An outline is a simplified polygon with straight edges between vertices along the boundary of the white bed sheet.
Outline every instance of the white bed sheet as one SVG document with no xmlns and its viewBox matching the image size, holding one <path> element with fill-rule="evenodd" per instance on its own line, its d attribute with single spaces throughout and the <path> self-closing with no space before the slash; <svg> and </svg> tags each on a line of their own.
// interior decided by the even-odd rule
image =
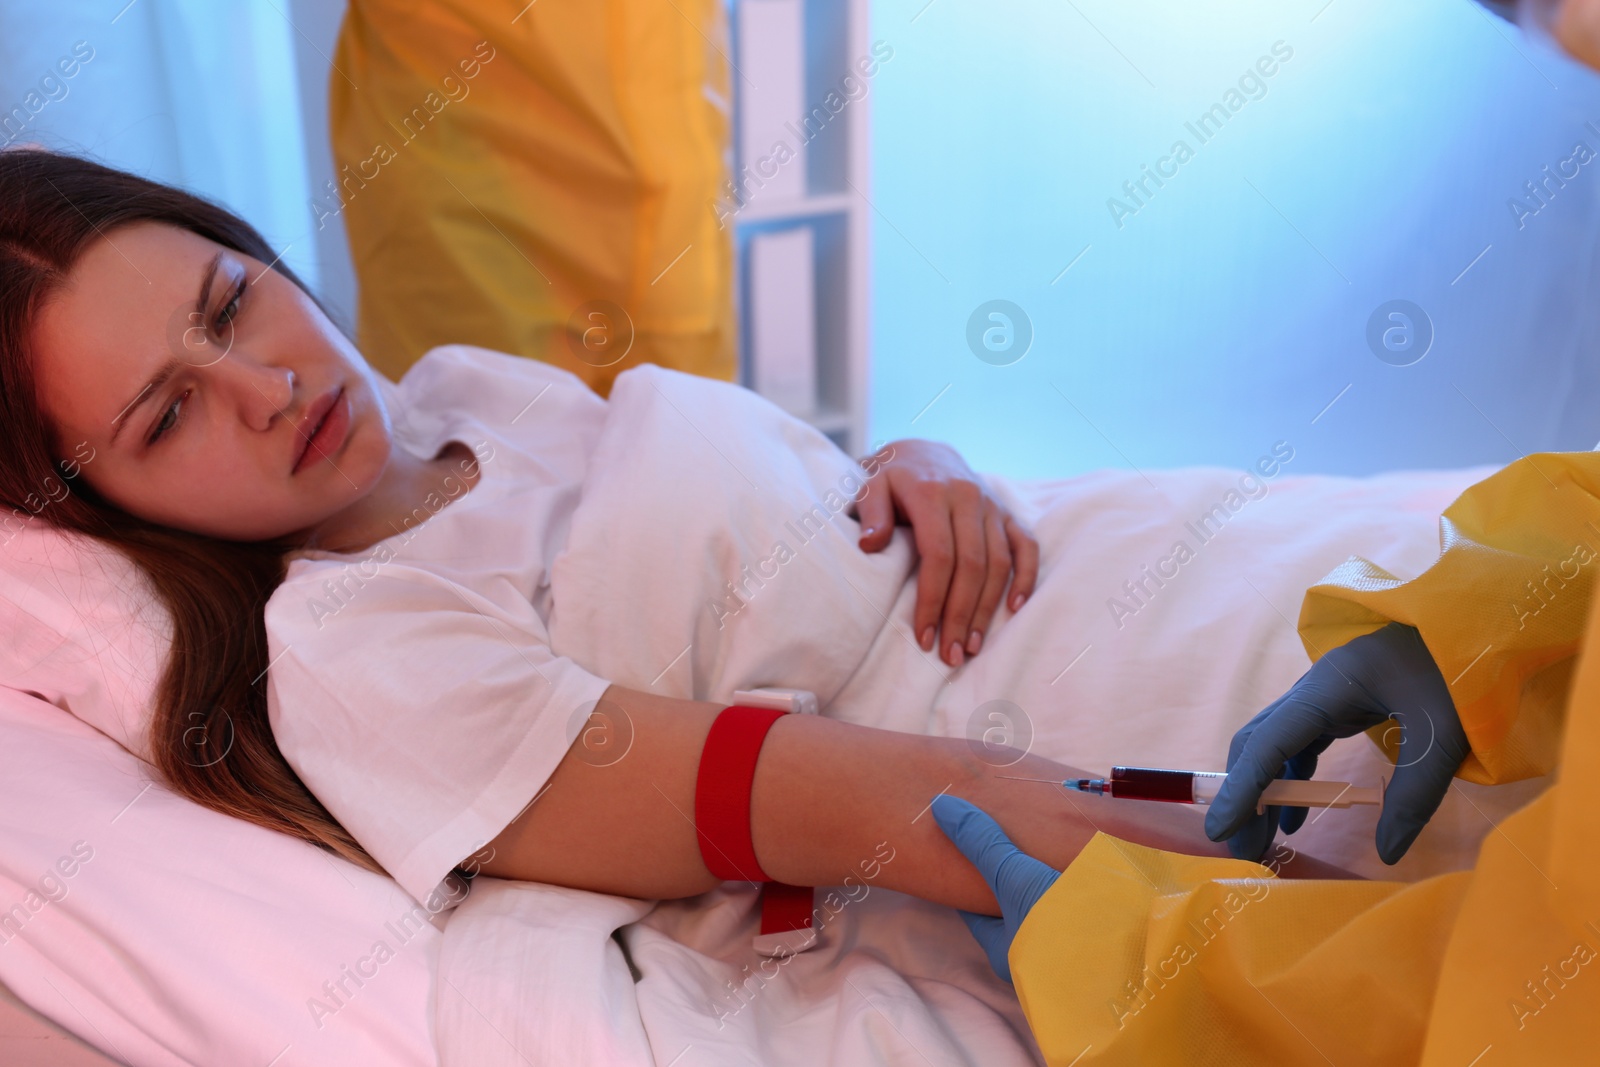
<svg viewBox="0 0 1600 1067">
<path fill-rule="evenodd" d="M 1086 769 L 1124 763 L 1221 769 L 1232 732 L 1293 682 L 1309 664 L 1292 626 L 1305 588 L 1354 553 L 1405 576 L 1420 573 L 1438 554 L 1438 513 L 1489 469 L 1393 474 L 1365 480 L 1277 475 L 1132 616 L 1117 620 L 1105 602 L 1170 551 L 1186 526 L 1240 486 L 1241 471 L 1104 472 L 1053 482 L 989 481 L 1035 529 L 1047 562 L 1036 593 L 1015 617 L 1002 613 L 979 655 L 954 671 L 914 647 L 908 634 L 914 582 L 898 587 L 857 667 L 837 686 L 831 665 L 807 660 L 839 625 L 836 615 L 814 611 L 840 577 L 870 602 L 906 547 L 902 530 L 886 564 L 854 558 L 854 522 L 836 515 L 834 539 L 819 538 L 747 602 L 752 633 L 779 622 L 793 634 L 796 665 L 788 677 L 769 677 L 771 659 L 725 640 L 709 651 L 703 613 L 682 615 L 683 626 L 631 626 L 643 588 L 654 602 L 705 604 L 724 576 L 681 564 L 704 544 L 732 577 L 748 559 L 719 539 L 743 492 L 725 464 L 766 495 L 800 462 L 816 496 L 832 477 L 821 445 L 791 437 L 770 458 L 751 454 L 751 421 L 778 417 L 655 368 L 620 377 L 610 400 L 616 435 L 602 438 L 565 558 L 556 565 L 557 651 L 587 662 L 619 683 L 647 689 L 659 663 L 656 691 L 727 700 L 732 688 L 766 683 L 814 688 L 826 694 L 824 713 L 850 722 L 948 736 L 981 736 L 991 700 L 1009 700 L 1032 736 L 1011 741 Z M 537 1063 L 839 1065 L 1039 1063 L 1012 989 L 997 980 L 954 911 L 876 888 L 826 921 L 820 946 L 775 968 L 749 948 L 757 924 L 755 887 L 730 884 L 697 899 L 658 904 L 480 877 L 445 929 L 436 1017 L 442 1067 Z M 1371 852 L 1376 813 L 1352 808 L 1309 823 L 1290 841 L 1296 848 L 1371 876 L 1407 880 L 1469 865 L 1491 824 L 1545 787 L 1539 780 L 1491 789 L 1466 785 L 1453 792 L 1402 864 L 1385 869 Z M 1364 737 L 1338 743 L 1324 758 L 1319 776 L 1373 783 L 1387 765 Z M 703 540 L 677 522 L 673 539 L 618 518 L 675 506 L 704 519 Z M 563 579 L 588 591 L 584 611 L 561 616 Z M 731 543 L 761 549 L 770 530 L 745 530 Z M 796 498 L 781 498 L 778 515 L 792 514 Z M 641 978 L 633 981 L 616 930 Z"/>
</svg>

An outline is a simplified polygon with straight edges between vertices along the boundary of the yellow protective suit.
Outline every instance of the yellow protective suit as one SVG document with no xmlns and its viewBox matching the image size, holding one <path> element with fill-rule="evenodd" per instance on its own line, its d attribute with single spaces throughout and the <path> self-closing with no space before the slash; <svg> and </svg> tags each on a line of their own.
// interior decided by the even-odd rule
<svg viewBox="0 0 1600 1067">
<path fill-rule="evenodd" d="M 1561 779 L 1485 837 L 1475 868 L 1413 882 L 1280 880 L 1256 863 L 1178 855 L 1097 834 L 1023 921 L 1008 956 L 1017 992 L 1049 1064 L 1425 1065 L 1451 1067 L 1600 1063 L 1600 777 L 1600 626 L 1589 625 L 1594 573 L 1600 561 L 1600 453 L 1530 455 L 1468 489 L 1441 518 L 1442 556 L 1425 574 L 1406 582 L 1354 558 L 1307 593 L 1299 631 L 1311 657 L 1393 620 L 1417 626 L 1447 681 L 1473 748 L 1458 776 L 1495 784 L 1563 768 Z"/>
<path fill-rule="evenodd" d="M 314 211 L 320 227 L 344 222 L 359 283 L 358 344 L 369 362 L 394 380 L 435 344 L 463 342 L 547 361 L 577 374 L 604 396 L 619 371 L 644 361 L 731 381 L 737 373 L 732 287 L 732 232 L 719 208 L 728 184 L 729 98 L 725 10 L 721 0 L 429 0 L 350 0 L 330 73 L 330 127 L 339 187 L 319 191 Z"/>
</svg>

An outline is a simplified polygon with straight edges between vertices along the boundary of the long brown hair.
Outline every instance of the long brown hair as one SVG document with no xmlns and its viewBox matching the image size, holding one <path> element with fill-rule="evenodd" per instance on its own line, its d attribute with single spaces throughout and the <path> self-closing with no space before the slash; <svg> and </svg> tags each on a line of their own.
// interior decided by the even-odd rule
<svg viewBox="0 0 1600 1067">
<path fill-rule="evenodd" d="M 267 264 L 278 258 L 257 230 L 229 210 L 184 191 L 78 157 L 39 149 L 0 150 L 0 507 L 35 516 L 77 540 L 87 537 L 121 552 L 139 568 L 172 617 L 172 650 L 157 688 L 148 741 L 157 772 L 175 792 L 216 811 L 290 834 L 382 874 L 382 868 L 313 796 L 286 762 L 272 735 L 267 711 L 265 603 L 284 577 L 291 541 L 233 542 L 161 526 L 129 514 L 100 497 L 82 477 L 78 459 L 52 456 L 50 427 L 41 409 L 28 346 L 33 318 L 93 240 L 118 226 L 141 221 L 177 226 Z M 327 310 L 291 270 L 279 261 L 274 268 Z"/>
</svg>

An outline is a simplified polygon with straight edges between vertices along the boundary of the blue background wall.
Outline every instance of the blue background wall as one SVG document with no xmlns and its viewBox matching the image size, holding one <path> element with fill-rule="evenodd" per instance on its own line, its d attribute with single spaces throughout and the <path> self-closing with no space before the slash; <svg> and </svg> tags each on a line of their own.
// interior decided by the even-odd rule
<svg viewBox="0 0 1600 1067">
<path fill-rule="evenodd" d="M 1351 473 L 1506 462 L 1528 451 L 1592 448 L 1600 437 L 1595 250 L 1600 240 L 1600 157 L 1585 166 L 1519 227 L 1510 198 L 1537 206 L 1523 186 L 1570 157 L 1578 141 L 1600 154 L 1600 77 L 1466 0 L 1190 3 L 1113 0 L 874 0 L 872 35 L 895 49 L 873 81 L 872 441 L 919 435 L 952 441 L 978 469 L 1036 478 L 1111 466 L 1247 465 L 1281 439 L 1296 448 L 1293 472 Z M 966 341 L 968 318 L 978 305 L 999 297 L 1022 307 L 1034 331 L 1027 355 L 1003 367 L 978 359 Z M 1365 336 L 1375 308 L 1397 298 L 1419 305 L 1433 325 L 1431 349 L 1407 367 L 1378 359 Z M 1294 52 L 1206 144 L 1185 129 L 1279 41 Z M 1163 157 L 1180 138 L 1195 154 L 1119 228 L 1106 202 Z"/>
</svg>

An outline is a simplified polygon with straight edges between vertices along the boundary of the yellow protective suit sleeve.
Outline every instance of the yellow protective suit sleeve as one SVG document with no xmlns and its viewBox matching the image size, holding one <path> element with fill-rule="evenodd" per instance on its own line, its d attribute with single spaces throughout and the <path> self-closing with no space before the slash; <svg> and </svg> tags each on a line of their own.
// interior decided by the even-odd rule
<svg viewBox="0 0 1600 1067">
<path fill-rule="evenodd" d="M 1307 592 L 1299 619 L 1300 636 L 1312 659 L 1392 620 L 1416 627 L 1444 676 L 1473 749 L 1457 776 L 1481 784 L 1501 783 L 1548 773 L 1554 763 L 1572 663 L 1594 588 L 1594 562 L 1600 555 L 1600 452 L 1534 454 L 1516 462 L 1469 488 L 1445 510 L 1440 521 L 1441 557 L 1421 576 L 1405 582 L 1364 559 L 1352 558 Z M 1368 733 L 1394 760 L 1400 734 L 1390 723 Z"/>
<path fill-rule="evenodd" d="M 1471 876 L 1460 872 L 1413 884 L 1359 881 L 1306 881 L 1275 878 L 1266 867 L 1244 861 L 1187 856 L 1146 848 L 1101 833 L 1096 835 L 1023 921 L 1008 956 L 1019 999 L 1049 1067 L 1164 1064 L 1273 1065 L 1317 1064 L 1408 1065 L 1418 1063 L 1439 965 L 1451 933 L 1449 923 L 1414 925 L 1417 916 L 1452 916 L 1459 910 Z"/>
<path fill-rule="evenodd" d="M 1569 705 L 1559 762 L 1575 770 L 1487 835 L 1474 868 L 1413 883 L 1286 880 L 1248 862 L 1176 855 L 1097 834 L 1028 915 L 1014 939 L 1009 959 L 1020 1002 L 1050 1067 L 1169 1064 L 1281 1067 L 1334 1064 L 1443 1066 L 1592 1063 L 1600 994 L 1600 777 L 1587 772 L 1600 756 L 1600 626 L 1587 627 Z"/>
<path fill-rule="evenodd" d="M 1557 734 L 1548 759 L 1575 770 L 1488 834 L 1474 868 L 1413 883 L 1281 880 L 1256 863 L 1175 855 L 1098 834 L 1026 917 L 1012 944 L 1010 962 L 1019 998 L 1049 1065 L 1113 1064 L 1422 1064 L 1427 1067 L 1588 1062 L 1600 1000 L 1600 780 L 1587 772 L 1600 756 L 1600 640 L 1577 543 L 1594 547 L 1600 538 L 1589 526 L 1597 456 L 1531 456 L 1468 490 L 1446 513 L 1442 560 L 1412 584 L 1381 575 L 1357 597 L 1411 586 L 1421 591 L 1379 603 L 1421 613 L 1400 619 L 1458 640 L 1506 641 L 1512 652 L 1496 660 L 1503 675 L 1534 683 L 1564 641 L 1577 654 L 1565 705 L 1529 704 L 1523 681 L 1498 683 L 1503 702 L 1482 704 L 1507 719 L 1537 713 Z M 1477 560 L 1495 583 L 1555 574 L 1536 601 L 1507 603 L 1486 596 L 1462 599 L 1476 572 L 1463 564 Z M 1500 609 L 1500 629 L 1434 615 L 1452 604 L 1461 613 Z M 1488 720 L 1486 737 L 1503 748 L 1516 729 Z M 1313 592 L 1339 610 L 1343 597 L 1331 578 Z M 1453 582 L 1430 578 L 1454 552 Z M 1345 640 L 1382 622 L 1355 618 Z M 1325 619 L 1309 593 L 1302 620 Z M 1546 636 L 1529 641 L 1527 632 L 1541 625 Z M 1516 527 L 1546 523 L 1541 534 Z"/>
<path fill-rule="evenodd" d="M 359 283 L 358 345 L 370 363 L 395 380 L 433 345 L 462 342 L 547 361 L 579 375 L 604 397 L 619 372 L 644 361 L 731 381 L 737 372 L 732 284 L 732 231 L 717 218 L 728 177 L 729 101 L 725 7 L 720 0 L 446 0 L 350 0 L 330 73 L 330 132 L 338 175 L 337 188 L 319 190 L 313 209 L 320 227 L 344 222 Z"/>
</svg>

